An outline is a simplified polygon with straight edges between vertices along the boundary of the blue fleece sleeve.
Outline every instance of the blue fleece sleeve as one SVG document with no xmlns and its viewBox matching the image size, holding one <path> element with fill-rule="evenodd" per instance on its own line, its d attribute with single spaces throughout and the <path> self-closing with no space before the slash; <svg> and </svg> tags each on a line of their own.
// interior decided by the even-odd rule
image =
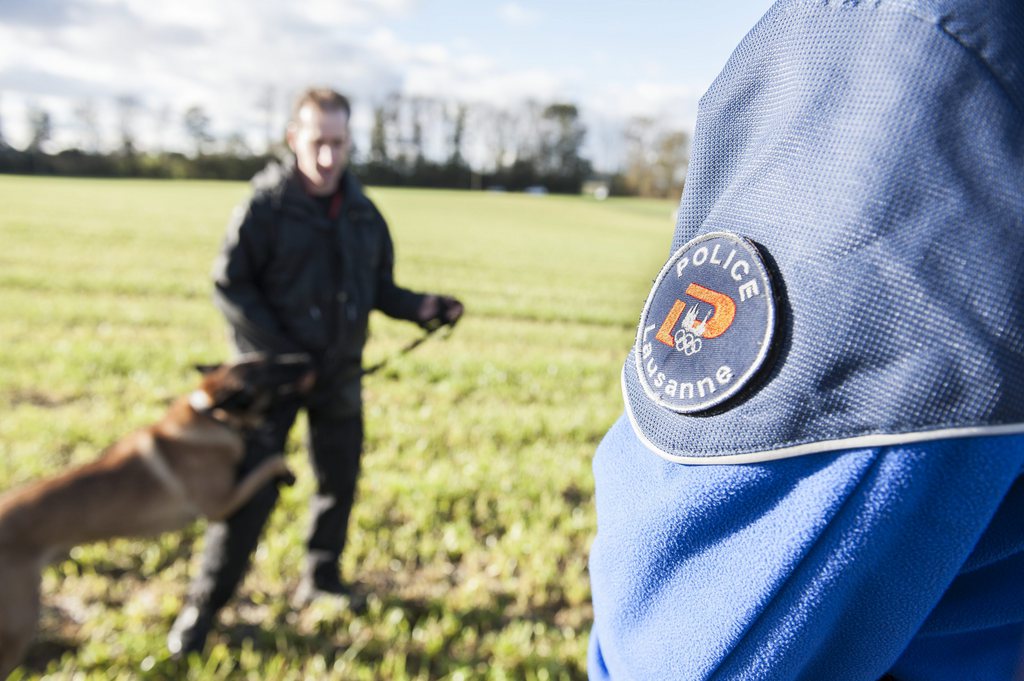
<svg viewBox="0 0 1024 681">
<path fill-rule="evenodd" d="M 624 417 L 610 430 L 594 458 L 599 532 L 590 555 L 595 622 L 590 647 L 590 674 L 593 679 L 729 679 L 873 681 L 893 667 L 901 680 L 1009 679 L 1024 628 L 1024 521 L 1018 512 L 1024 502 L 1024 486 L 1017 480 L 1024 465 L 1024 436 L 937 441 L 907 447 L 838 452 L 745 466 L 688 466 L 666 462 L 645 449 Z"/>
</svg>

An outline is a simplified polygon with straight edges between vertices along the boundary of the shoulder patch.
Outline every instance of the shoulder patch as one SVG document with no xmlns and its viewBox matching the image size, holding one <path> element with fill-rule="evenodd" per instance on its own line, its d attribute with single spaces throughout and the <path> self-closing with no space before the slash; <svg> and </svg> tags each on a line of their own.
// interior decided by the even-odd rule
<svg viewBox="0 0 1024 681">
<path fill-rule="evenodd" d="M 766 361 L 775 330 L 776 306 L 769 273 L 755 245 L 748 240 L 728 232 L 713 232 L 691 241 L 673 254 L 655 280 L 641 316 L 635 343 L 635 367 L 641 384 L 648 397 L 660 406 L 682 414 L 699 412 L 717 406 L 740 392 Z"/>
</svg>

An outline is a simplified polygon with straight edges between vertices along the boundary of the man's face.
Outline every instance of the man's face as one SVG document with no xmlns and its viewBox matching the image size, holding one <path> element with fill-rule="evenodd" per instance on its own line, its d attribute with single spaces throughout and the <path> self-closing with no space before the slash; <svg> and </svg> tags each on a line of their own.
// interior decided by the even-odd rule
<svg viewBox="0 0 1024 681">
<path fill-rule="evenodd" d="M 344 111 L 323 111 L 313 104 L 305 104 L 299 111 L 294 121 L 288 125 L 287 138 L 289 146 L 295 154 L 298 169 L 307 192 L 314 196 L 328 196 L 337 189 L 341 176 L 348 164 L 351 145 L 348 116 Z"/>
</svg>

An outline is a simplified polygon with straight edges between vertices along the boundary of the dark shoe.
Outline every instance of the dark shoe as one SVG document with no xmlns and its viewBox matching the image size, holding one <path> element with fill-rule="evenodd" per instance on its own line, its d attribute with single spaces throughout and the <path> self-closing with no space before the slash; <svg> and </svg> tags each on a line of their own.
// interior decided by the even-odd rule
<svg viewBox="0 0 1024 681">
<path fill-rule="evenodd" d="M 326 577 L 322 575 L 304 575 L 295 592 L 295 599 L 300 603 L 304 604 L 322 596 L 345 597 L 350 595 L 350 588 L 339 579 L 336 574 L 330 577 Z"/>
<path fill-rule="evenodd" d="M 316 601 L 345 601 L 350 609 L 358 613 L 365 607 L 365 597 L 360 594 L 349 585 L 342 582 L 337 575 L 326 578 L 321 575 L 319 578 L 308 576 L 303 577 L 295 591 L 293 604 L 298 608 L 306 607 Z"/>
<path fill-rule="evenodd" d="M 185 606 L 173 624 L 168 634 L 167 641 L 167 646 L 172 658 L 181 659 L 194 652 L 199 654 L 203 651 L 207 637 L 213 625 L 213 616 L 190 604 Z"/>
</svg>

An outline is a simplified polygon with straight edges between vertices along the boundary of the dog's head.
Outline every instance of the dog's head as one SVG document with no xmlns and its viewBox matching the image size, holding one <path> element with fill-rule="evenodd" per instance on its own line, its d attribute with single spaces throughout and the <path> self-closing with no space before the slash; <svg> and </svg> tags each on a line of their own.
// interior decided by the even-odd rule
<svg viewBox="0 0 1024 681">
<path fill-rule="evenodd" d="M 229 363 L 217 365 L 200 365 L 196 367 L 203 375 L 201 384 L 188 400 L 193 408 L 235 427 L 250 428 L 259 426 L 270 409 L 276 405 L 310 391 L 315 381 L 315 373 L 309 356 L 304 354 L 271 355 L 262 353 L 249 353 Z"/>
</svg>

